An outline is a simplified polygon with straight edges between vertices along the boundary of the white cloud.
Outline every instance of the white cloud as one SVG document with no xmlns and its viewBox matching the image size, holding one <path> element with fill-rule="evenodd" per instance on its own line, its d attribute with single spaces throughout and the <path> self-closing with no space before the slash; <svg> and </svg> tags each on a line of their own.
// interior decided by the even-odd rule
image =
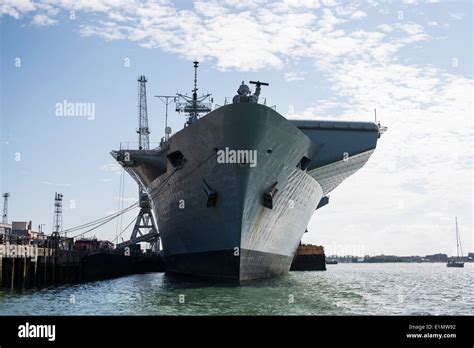
<svg viewBox="0 0 474 348">
<path fill-rule="evenodd" d="M 106 22 L 100 22 L 100 27 L 93 25 L 80 25 L 80 31 L 82 35 L 86 37 L 93 36 L 99 36 L 107 40 L 117 40 L 126 39 L 128 35 L 125 35 L 117 24 L 113 22 L 108 21 Z M 134 40 L 134 36 L 137 32 L 135 29 L 130 34 L 129 38 L 133 41 L 138 41 Z"/>
<path fill-rule="evenodd" d="M 46 14 L 36 14 L 38 15 L 34 15 L 32 20 L 32 24 L 38 26 L 48 26 L 53 25 L 58 23 L 58 20 L 52 18 L 47 16 Z"/>
<path fill-rule="evenodd" d="M 355 12 L 349 17 L 352 19 L 357 20 L 362 19 L 368 16 L 367 15 L 365 12 L 359 10 Z"/>
<path fill-rule="evenodd" d="M 305 79 L 304 74 L 305 73 L 295 72 L 286 72 L 284 76 L 285 80 L 289 82 L 296 81 L 300 81 Z"/>
<path fill-rule="evenodd" d="M 322 0 L 322 4 L 327 7 L 333 7 L 337 5 L 339 3 L 335 0 Z"/>
<path fill-rule="evenodd" d="M 80 23 L 79 28 L 83 36 L 100 36 L 107 40 L 131 40 L 147 48 L 159 47 L 165 51 L 175 53 L 187 59 L 213 60 L 218 69 L 227 70 L 253 71 L 263 69 L 282 69 L 288 61 L 297 58 L 313 58 L 322 69 L 348 55 L 355 56 L 369 53 L 368 49 L 376 49 L 381 59 L 384 52 L 377 46 L 384 38 L 380 33 L 361 30 L 348 32 L 337 27 L 350 21 L 364 18 L 367 14 L 358 8 L 356 3 L 341 5 L 334 2 L 323 2 L 324 7 L 317 1 L 289 1 L 281 3 L 261 3 L 250 11 L 248 6 L 236 1 L 224 1 L 196 2 L 193 9 L 180 10 L 165 2 L 140 2 L 140 6 L 126 1 L 111 0 L 98 3 L 85 0 L 77 2 L 63 0 L 54 3 L 56 7 L 49 4 L 38 5 L 38 11 L 49 11 L 61 9 L 94 12 L 103 15 Z M 394 51 L 401 45 L 416 41 L 416 35 L 423 35 L 422 27 L 414 23 L 398 23 L 394 25 L 387 24 L 380 26 L 383 32 L 391 32 L 394 27 L 405 32 L 408 36 L 405 43 L 385 43 L 384 47 Z M 55 20 L 43 13 L 35 14 L 33 22 L 39 25 L 55 24 Z"/>
<path fill-rule="evenodd" d="M 0 16 L 9 15 L 17 19 L 26 13 L 34 11 L 37 8 L 34 2 L 27 0 L 5 0 L 0 3 Z"/>
<path fill-rule="evenodd" d="M 288 6 L 309 9 L 317 9 L 321 7 L 321 5 L 320 1 L 316 0 L 297 0 L 299 1 L 291 0 L 283 0 L 283 3 Z"/>
<path fill-rule="evenodd" d="M 459 21 L 463 19 L 465 15 L 466 14 L 459 12 L 455 12 L 457 13 L 449 13 L 450 18 L 454 20 Z"/>
<path fill-rule="evenodd" d="M 452 219 L 454 215 L 462 216 L 467 231 L 472 229 L 472 141 L 473 137 L 472 116 L 472 93 L 474 86 L 472 79 L 454 75 L 432 67 L 414 66 L 405 66 L 394 63 L 387 65 L 361 62 L 338 65 L 338 71 L 331 74 L 336 100 L 347 100 L 340 105 L 342 112 L 332 113 L 330 107 L 339 107 L 333 102 L 324 101 L 302 112 L 303 117 L 354 119 L 372 120 L 373 109 L 377 108 L 378 119 L 389 128 L 379 141 L 377 150 L 361 172 L 345 181 L 330 197 L 336 208 L 326 207 L 313 217 L 309 227 L 314 231 L 327 229 L 335 232 L 323 238 L 317 234 L 307 234 L 307 240 L 324 244 L 336 239 L 342 243 L 356 243 L 345 232 L 347 222 L 360 226 L 355 236 L 361 237 L 366 248 L 372 253 L 388 252 L 402 254 L 410 253 L 452 252 L 452 242 L 447 231 L 452 231 Z M 337 217 L 341 211 L 351 211 L 349 221 Z M 442 216 L 428 216 L 434 209 L 442 212 Z M 377 243 L 381 240 L 389 241 L 385 249 Z M 364 231 L 367 216 L 371 217 L 371 223 Z M 363 197 L 363 203 L 354 201 L 354 197 Z M 464 242 L 472 240 L 472 236 L 464 235 Z M 376 182 L 377 190 L 371 189 Z M 403 241 L 409 246 L 404 248 Z"/>
<path fill-rule="evenodd" d="M 382 31 L 387 32 L 392 32 L 394 29 L 394 27 L 390 25 L 386 24 L 382 24 L 378 26 Z"/>
<path fill-rule="evenodd" d="M 222 70 L 238 69 L 242 71 L 253 71 L 265 68 L 283 68 L 286 59 L 292 58 L 296 54 L 306 55 L 308 46 L 319 44 L 315 41 L 326 34 L 333 35 L 335 26 L 347 22 L 351 12 L 354 18 L 362 18 L 365 14 L 351 5 L 346 8 L 333 1 L 325 1 L 323 9 L 318 1 L 312 1 L 273 3 L 262 3 L 257 6 L 244 5 L 240 2 L 226 1 L 195 2 L 194 9 L 179 10 L 166 2 L 157 3 L 146 1 L 135 4 L 121 0 L 99 2 L 62 0 L 53 3 L 56 9 L 92 12 L 102 15 L 96 19 L 87 20 L 79 24 L 81 34 L 85 36 L 99 36 L 109 40 L 118 40 L 127 39 L 138 42 L 141 46 L 150 48 L 159 47 L 166 51 L 178 54 L 188 59 L 214 60 L 217 67 Z M 45 12 L 51 9 L 52 3 L 47 8 L 36 5 L 39 12 L 35 15 L 33 22 L 38 25 L 54 24 L 55 20 Z M 328 40 L 339 46 L 337 39 Z"/>
<path fill-rule="evenodd" d="M 414 35 L 418 34 L 423 33 L 423 28 L 421 25 L 413 23 L 406 23 L 402 24 L 397 24 L 397 27 L 404 31 L 408 34 L 410 35 Z"/>
<path fill-rule="evenodd" d="M 41 2 L 35 2 L 28 0 L 5 0 L 0 3 L 0 17 L 4 15 L 9 15 L 17 19 L 19 19 L 27 15 L 32 14 L 31 24 L 35 26 L 50 26 L 58 23 L 58 19 L 53 18 L 58 14 L 60 9 L 50 4 L 49 1 Z"/>
</svg>

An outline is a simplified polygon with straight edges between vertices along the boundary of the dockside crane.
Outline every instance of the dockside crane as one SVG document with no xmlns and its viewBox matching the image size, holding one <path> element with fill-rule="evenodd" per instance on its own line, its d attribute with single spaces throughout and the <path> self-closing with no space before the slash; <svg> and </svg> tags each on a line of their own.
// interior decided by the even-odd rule
<svg viewBox="0 0 474 348">
<path fill-rule="evenodd" d="M 53 221 L 52 227 L 53 225 L 53 230 L 50 238 L 48 238 L 48 243 L 49 247 L 55 249 L 61 246 L 62 242 L 61 237 L 61 233 L 63 232 L 62 215 L 62 206 L 63 194 L 55 192 L 54 208 Z"/>
<path fill-rule="evenodd" d="M 154 217 L 151 210 L 151 203 L 148 194 L 144 188 L 139 184 L 138 190 L 139 194 L 139 205 L 140 209 L 129 241 L 117 244 L 116 247 L 119 250 L 141 242 L 148 242 L 152 251 L 156 253 L 160 251 L 160 244 L 159 235 Z M 145 151 L 150 149 L 149 136 L 150 132 L 148 124 L 147 104 L 146 93 L 146 85 L 147 81 L 146 76 L 142 75 L 137 78 L 138 84 L 138 120 L 139 126 L 137 130 L 138 136 L 138 149 Z"/>
</svg>

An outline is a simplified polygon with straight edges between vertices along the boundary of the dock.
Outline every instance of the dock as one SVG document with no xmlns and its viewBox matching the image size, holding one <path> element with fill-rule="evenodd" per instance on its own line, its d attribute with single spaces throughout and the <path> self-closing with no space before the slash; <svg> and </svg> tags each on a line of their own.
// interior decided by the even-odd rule
<svg viewBox="0 0 474 348">
<path fill-rule="evenodd" d="M 107 279 L 138 273 L 164 271 L 164 265 L 160 255 L 133 255 L 129 256 L 111 252 L 94 252 L 90 253 L 71 250 L 62 250 L 51 248 L 42 248 L 35 245 L 17 245 L 1 244 L 0 249 L 0 286 L 3 288 L 16 289 L 20 290 L 65 284 L 70 284 Z"/>
</svg>

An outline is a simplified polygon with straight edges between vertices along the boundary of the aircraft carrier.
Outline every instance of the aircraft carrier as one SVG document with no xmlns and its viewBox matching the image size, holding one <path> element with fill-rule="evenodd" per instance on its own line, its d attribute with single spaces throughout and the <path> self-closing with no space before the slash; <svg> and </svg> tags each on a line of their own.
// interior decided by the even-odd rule
<svg viewBox="0 0 474 348">
<path fill-rule="evenodd" d="M 384 128 L 377 123 L 310 120 L 302 121 L 288 120 L 274 109 L 259 102 L 261 87 L 269 84 L 251 81 L 255 86 L 254 94 L 243 81 L 231 103 L 212 109 L 208 94 L 198 98 L 196 76 L 197 62 L 195 62 L 195 81 L 192 96 L 178 95 L 182 102 L 177 103 L 177 110 L 187 114 L 187 121 L 183 129 L 163 139 L 159 147 L 151 150 L 139 150 L 124 149 L 112 151 L 113 156 L 148 194 L 158 226 L 167 272 L 224 280 L 241 281 L 268 277 L 288 272 L 299 243 L 315 210 L 328 203 L 328 194 L 344 180 L 362 167 L 370 157 Z"/>
</svg>

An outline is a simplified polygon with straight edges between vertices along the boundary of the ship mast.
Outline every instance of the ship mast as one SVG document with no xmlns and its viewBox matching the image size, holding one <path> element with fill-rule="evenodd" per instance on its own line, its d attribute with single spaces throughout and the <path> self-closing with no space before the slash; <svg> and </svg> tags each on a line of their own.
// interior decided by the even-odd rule
<svg viewBox="0 0 474 348">
<path fill-rule="evenodd" d="M 197 90 L 198 92 L 197 83 L 197 70 L 199 62 L 198 61 L 194 61 L 193 63 L 194 69 L 194 79 L 193 98 L 193 110 L 191 115 L 197 119 Z"/>
<path fill-rule="evenodd" d="M 458 228 L 457 215 L 455 218 L 456 229 L 456 233 L 457 251 L 457 256 L 458 260 L 460 256 L 459 254 L 460 249 L 461 251 L 461 257 L 463 253 L 462 250 L 461 242 Z"/>
<path fill-rule="evenodd" d="M 458 231 L 457 216 L 455 218 L 456 234 L 457 250 L 457 258 L 459 258 L 459 240 Z"/>
<path fill-rule="evenodd" d="M 212 94 L 208 93 L 198 97 L 197 93 L 198 89 L 197 84 L 197 69 L 199 65 L 198 61 L 193 61 L 194 73 L 194 87 L 192 91 L 192 97 L 187 96 L 180 93 L 177 93 L 178 100 L 183 100 L 176 103 L 176 112 L 183 112 L 187 113 L 188 119 L 185 125 L 190 125 L 197 121 L 200 113 L 209 113 L 212 109 L 212 105 L 213 99 L 211 98 Z M 211 102 L 203 102 L 207 99 Z"/>
</svg>

